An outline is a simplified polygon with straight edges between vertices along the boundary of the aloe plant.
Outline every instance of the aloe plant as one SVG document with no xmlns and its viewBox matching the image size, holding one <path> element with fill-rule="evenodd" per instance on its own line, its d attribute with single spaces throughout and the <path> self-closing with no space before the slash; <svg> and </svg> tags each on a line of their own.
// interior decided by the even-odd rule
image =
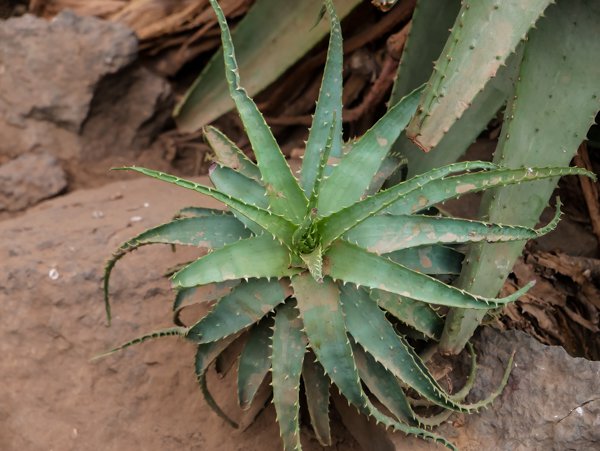
<svg viewBox="0 0 600 451">
<path fill-rule="evenodd" d="M 464 162 L 436 168 L 383 191 L 373 192 L 382 162 L 416 110 L 421 91 L 417 89 L 400 100 L 367 133 L 347 147 L 342 144 L 342 33 L 331 0 L 324 1 L 331 29 L 327 63 L 299 178 L 295 177 L 257 107 L 241 85 L 233 45 L 225 18 L 216 0 L 211 0 L 221 28 L 225 68 L 230 94 L 238 110 L 257 159 L 256 165 L 219 131 L 210 127 L 205 129 L 206 138 L 215 151 L 217 162 L 210 175 L 214 188 L 149 169 L 137 167 L 124 168 L 212 197 L 230 208 L 226 211 L 190 207 L 180 212 L 173 221 L 146 231 L 123 244 L 106 264 L 105 295 L 107 313 L 110 319 L 108 293 L 110 273 L 119 259 L 140 246 L 157 243 L 193 246 L 210 249 L 209 253 L 179 269 L 171 278 L 177 294 L 173 307 L 176 326 L 144 335 L 111 351 L 161 336 L 178 336 L 197 344 L 195 367 L 200 388 L 210 406 L 232 425 L 236 425 L 213 400 L 205 380 L 209 365 L 242 340 L 246 340 L 238 360 L 238 397 L 241 408 L 250 408 L 270 370 L 272 393 L 284 449 L 300 449 L 300 389 L 303 385 L 311 423 L 321 444 L 330 444 L 329 393 L 332 385 L 361 413 L 394 430 L 432 440 L 454 450 L 452 443 L 424 428 L 441 422 L 449 412 L 472 412 L 489 403 L 499 394 L 509 375 L 510 361 L 498 389 L 487 398 L 472 404 L 462 402 L 472 383 L 472 375 L 462 391 L 452 394 L 443 389 L 399 328 L 410 327 L 414 334 L 432 341 L 439 340 L 444 322 L 438 306 L 484 310 L 502 306 L 520 297 L 530 286 L 502 299 L 474 295 L 445 283 L 443 279 L 460 271 L 462 256 L 452 246 L 458 243 L 515 241 L 536 237 L 556 227 L 561 210 L 547 226 L 539 229 L 423 215 L 431 206 L 467 193 L 569 174 L 585 174 L 585 170 L 564 167 L 507 169 L 488 162 Z M 180 311 L 197 302 L 214 302 L 211 311 L 190 326 L 181 322 Z M 412 407 L 407 388 L 442 410 L 441 416 L 423 417 Z M 376 399 L 390 411 L 384 413 L 372 399 Z"/>
<path fill-rule="evenodd" d="M 599 4 L 592 0 L 568 0 L 548 1 L 536 0 L 499 2 L 494 0 L 464 1 L 456 14 L 457 2 L 447 2 L 443 9 L 433 0 L 419 0 L 406 49 L 401 62 L 392 100 L 430 77 L 419 104 L 419 112 L 394 147 L 395 152 L 408 160 L 408 175 L 412 176 L 457 160 L 502 105 L 507 102 L 499 143 L 493 161 L 508 167 L 533 167 L 541 164 L 568 165 L 600 108 L 600 94 L 597 81 L 600 74 L 600 65 L 588 57 L 600 51 L 600 33 L 596 24 L 600 18 Z M 549 179 L 529 186 L 497 188 L 484 194 L 480 215 L 482 219 L 532 226 L 537 222 L 558 180 Z M 489 297 L 497 294 L 523 247 L 524 241 L 500 244 L 478 244 L 471 246 L 457 286 Z M 442 352 L 459 353 L 485 315 L 485 311 L 453 309 L 448 315 L 440 348 Z M 446 40 L 448 20 L 455 22 Z M 429 62 L 437 59 L 434 72 Z"/>
</svg>

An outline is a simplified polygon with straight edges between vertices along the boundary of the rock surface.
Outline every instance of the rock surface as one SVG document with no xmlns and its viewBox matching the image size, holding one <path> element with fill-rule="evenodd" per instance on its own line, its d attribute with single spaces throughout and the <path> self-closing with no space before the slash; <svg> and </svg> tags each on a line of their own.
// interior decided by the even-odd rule
<svg viewBox="0 0 600 451">
<path fill-rule="evenodd" d="M 454 415 L 448 424 L 441 426 L 436 432 L 458 444 L 462 451 L 494 450 L 503 451 L 546 451 L 587 450 L 600 449 L 600 363 L 572 357 L 561 347 L 543 345 L 524 333 L 517 331 L 500 332 L 486 327 L 474 341 L 479 360 L 478 378 L 472 393 L 472 400 L 482 399 L 494 390 L 511 353 L 516 350 L 514 365 L 508 384 L 500 397 L 487 409 L 473 415 Z M 395 437 L 397 451 L 439 449 L 434 446 L 402 437 Z"/>
<path fill-rule="evenodd" d="M 59 162 L 55 157 L 46 153 L 40 154 L 29 154 L 23 155 L 0 166 L 0 211 L 16 211 L 25 209 L 62 192 L 67 186 L 67 180 L 66 175 Z"/>
<path fill-rule="evenodd" d="M 0 137 L 0 156 L 14 157 L 40 148 L 51 149 L 60 159 L 97 160 L 111 154 L 119 154 L 143 148 L 163 126 L 169 114 L 171 91 L 166 81 L 134 63 L 137 57 L 137 39 L 131 31 L 122 25 L 89 17 L 79 17 L 70 12 L 63 12 L 50 21 L 27 15 L 0 22 Z"/>
</svg>

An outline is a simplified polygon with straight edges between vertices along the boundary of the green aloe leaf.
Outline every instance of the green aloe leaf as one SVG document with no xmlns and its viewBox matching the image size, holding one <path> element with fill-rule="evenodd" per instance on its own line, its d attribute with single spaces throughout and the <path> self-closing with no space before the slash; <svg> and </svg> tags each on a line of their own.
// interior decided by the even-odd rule
<svg viewBox="0 0 600 451">
<path fill-rule="evenodd" d="M 427 337 L 435 340 L 439 340 L 444 326 L 444 320 L 430 305 L 410 298 L 393 294 L 382 290 L 372 289 L 370 292 L 370 296 L 379 306 L 404 323 L 412 327 L 423 334 Z"/>
<path fill-rule="evenodd" d="M 177 290 L 172 308 L 175 325 L 184 326 L 180 319 L 180 315 L 183 310 L 193 305 L 203 304 L 211 302 L 221 298 L 229 293 L 241 281 L 237 280 L 209 284 L 208 285 L 183 288 Z"/>
<path fill-rule="evenodd" d="M 411 20 L 410 29 L 401 56 L 390 99 L 390 107 L 394 105 L 403 97 L 422 84 L 427 82 L 433 70 L 435 60 L 438 58 L 448 38 L 453 23 L 460 9 L 460 0 L 446 0 L 442 2 L 435 0 L 417 0 Z"/>
<path fill-rule="evenodd" d="M 240 356 L 238 371 L 238 398 L 241 409 L 248 410 L 262 383 L 271 367 L 271 354 L 269 345 L 272 343 L 272 328 L 274 323 L 272 317 L 265 317 L 256 325 L 250 330 L 248 340 Z"/>
<path fill-rule="evenodd" d="M 475 97 L 472 103 L 464 113 L 444 135 L 440 142 L 427 154 L 403 134 L 393 146 L 393 152 L 404 157 L 409 161 L 407 177 L 409 178 L 435 168 L 457 161 L 500 109 L 511 92 L 522 53 L 518 50 L 507 59 L 506 66 L 501 66 L 496 74 Z M 428 80 L 432 72 L 435 60 L 439 57 L 450 33 L 450 29 L 458 14 L 461 4 L 460 0 L 418 0 L 412 17 L 410 31 L 401 58 L 389 105 L 394 105 L 400 98 Z M 386 161 L 394 158 L 389 156 Z"/>
<path fill-rule="evenodd" d="M 441 140 L 429 153 L 425 152 L 403 134 L 393 148 L 398 153 L 409 161 L 407 174 L 409 178 L 437 167 L 455 162 L 463 156 L 469 147 L 485 129 L 505 104 L 518 77 L 518 69 L 523 53 L 523 44 L 521 44 L 513 55 L 508 58 L 506 65 L 501 67 L 495 77 L 488 82 L 483 90 L 477 94 L 470 106 L 448 131 L 443 136 Z"/>
<path fill-rule="evenodd" d="M 325 22 L 314 23 L 323 5 L 323 0 L 302 0 L 302 2 L 287 2 L 284 9 L 280 0 L 257 0 L 232 32 L 240 71 L 244 78 L 244 84 L 250 96 L 254 96 L 273 82 L 327 35 L 329 29 Z M 204 68 L 202 72 L 176 108 L 174 113 L 178 128 L 185 132 L 193 132 L 210 123 L 235 106 L 229 97 L 227 86 L 223 78 L 223 53 L 220 49 Z M 337 13 L 343 18 L 359 4 L 361 0 L 347 0 L 337 3 Z M 265 26 L 265 18 L 268 18 L 269 26 Z"/>
<path fill-rule="evenodd" d="M 504 298 L 487 298 L 473 295 L 445 284 L 427 275 L 413 271 L 399 264 L 380 256 L 368 252 L 350 243 L 339 240 L 325 253 L 324 264 L 324 273 L 335 279 L 371 288 L 379 289 L 431 304 L 465 308 L 484 309 L 496 308 L 514 301 L 528 291 L 532 284 L 527 285 L 511 295 Z"/>
<path fill-rule="evenodd" d="M 435 275 L 459 275 L 464 258 L 463 254 L 454 249 L 440 245 L 428 245 L 417 247 L 398 250 L 385 255 L 385 257 L 410 269 L 424 274 Z"/>
<path fill-rule="evenodd" d="M 321 219 L 317 224 L 321 235 L 324 250 L 333 242 L 359 223 L 385 209 L 399 200 L 404 205 L 404 199 L 409 193 L 422 190 L 427 185 L 437 180 L 456 172 L 496 168 L 497 166 L 491 163 L 481 162 L 457 163 L 436 169 L 407 181 L 401 183 L 389 189 L 385 190 Z"/>
<path fill-rule="evenodd" d="M 306 348 L 306 338 L 302 330 L 302 322 L 295 307 L 295 302 L 291 301 L 279 307 L 277 311 L 273 333 L 272 364 L 273 403 L 274 403 L 280 428 L 280 434 L 283 440 L 284 450 L 301 450 L 299 419 L 299 396 L 300 380 Z"/>
<path fill-rule="evenodd" d="M 356 364 L 360 378 L 372 394 L 399 420 L 410 425 L 416 424 L 414 413 L 401 385 L 396 377 L 359 346 L 354 343 L 352 347 Z"/>
<path fill-rule="evenodd" d="M 305 221 L 308 219 L 312 220 L 317 214 L 317 208 L 322 190 L 321 188 L 323 179 L 326 177 L 326 171 L 332 150 L 334 141 L 334 134 L 336 130 L 336 125 L 341 122 L 336 114 L 334 114 L 329 129 L 329 133 L 323 150 L 320 155 L 321 159 L 316 174 L 316 178 L 313 184 L 312 192 L 311 192 L 307 211 L 305 217 Z"/>
<path fill-rule="evenodd" d="M 253 205 L 262 209 L 268 209 L 269 206 L 266 191 L 263 185 L 255 180 L 248 177 L 235 170 L 228 167 L 216 165 L 209 170 L 209 176 L 215 187 L 219 191 L 243 202 L 249 205 Z"/>
<path fill-rule="evenodd" d="M 440 406 L 462 412 L 468 412 L 471 408 L 455 403 L 440 385 L 436 381 L 422 362 L 406 341 L 395 332 L 394 328 L 385 317 L 384 313 L 366 293 L 348 285 L 341 287 L 341 302 L 349 332 L 358 343 L 381 364 L 396 377 L 415 390 L 422 396 Z"/>
<path fill-rule="evenodd" d="M 442 244 L 483 242 L 498 242 L 534 239 L 551 231 L 556 227 L 560 219 L 560 201 L 555 216 L 548 225 L 537 230 L 526 227 L 505 225 L 476 221 L 452 218 L 417 215 L 382 215 L 369 218 L 344 235 L 344 239 L 377 254 L 389 253 L 397 250 L 432 244 Z"/>
<path fill-rule="evenodd" d="M 501 2 L 494 0 L 481 0 L 474 2 L 463 2 L 450 36 L 435 66 L 433 74 L 428 83 L 428 88 L 424 93 L 417 114 L 407 129 L 407 135 L 427 152 L 437 145 L 450 128 L 463 114 L 471 104 L 476 96 L 495 75 L 521 42 L 552 0 L 505 0 Z"/>
<path fill-rule="evenodd" d="M 211 364 L 237 337 L 231 336 L 223 340 L 215 342 L 198 345 L 195 360 L 195 373 L 202 393 L 205 400 L 211 409 L 221 418 L 233 427 L 238 429 L 238 424 L 227 415 L 220 407 L 214 399 L 208 388 L 206 378 L 206 372 Z"/>
<path fill-rule="evenodd" d="M 241 201 L 247 204 L 268 210 L 268 201 L 264 187 L 258 182 L 243 175 L 227 167 L 216 166 L 209 168 L 209 177 L 216 189 L 225 194 Z M 233 211 L 233 215 L 256 235 L 262 234 L 265 230 L 263 227 L 236 211 Z"/>
<path fill-rule="evenodd" d="M 172 281 L 175 287 L 190 287 L 212 283 L 245 278 L 278 278 L 291 275 L 297 271 L 289 268 L 291 262 L 288 249 L 274 240 L 268 234 L 241 240 L 223 247 L 193 262 L 175 274 Z"/>
<path fill-rule="evenodd" d="M 200 184 L 158 171 L 139 167 L 118 168 L 121 169 L 132 170 L 156 179 L 192 190 L 211 197 L 223 203 L 252 221 L 277 238 L 288 245 L 291 245 L 291 238 L 295 229 L 295 225 L 283 217 L 272 213 L 272 212 L 243 202 L 217 190 Z"/>
<path fill-rule="evenodd" d="M 284 283 L 276 280 L 270 281 L 263 279 L 252 279 L 247 282 L 243 282 L 238 285 L 228 294 L 219 300 L 212 310 L 203 318 L 189 329 L 187 337 L 197 343 L 205 343 L 217 341 L 237 333 L 258 321 L 273 310 L 278 305 L 282 303 L 291 292 Z"/>
<path fill-rule="evenodd" d="M 110 278 L 113 268 L 120 259 L 128 253 L 144 245 L 163 243 L 161 244 L 183 245 L 207 248 L 209 249 L 221 247 L 226 244 L 235 242 L 250 235 L 249 231 L 236 219 L 230 216 L 222 215 L 210 215 L 212 216 L 196 217 L 179 219 L 147 230 L 122 244 L 105 264 L 103 286 L 106 315 L 110 323 L 111 313 L 109 298 L 109 290 Z"/>
<path fill-rule="evenodd" d="M 215 362 L 215 372 L 220 379 L 224 378 L 236 364 L 248 338 L 248 333 L 243 333 L 238 336 L 235 341 L 224 350 L 217 358 Z"/>
<path fill-rule="evenodd" d="M 308 201 L 288 165 L 271 131 L 254 102 L 240 84 L 240 77 L 232 41 L 224 14 L 216 0 L 210 0 L 217 16 L 221 31 L 226 77 L 229 88 L 230 95 L 234 101 L 257 159 L 262 179 L 266 188 L 270 205 L 273 211 L 298 224 L 302 221 Z"/>
<path fill-rule="evenodd" d="M 387 427 L 434 441 L 456 451 L 456 447 L 445 439 L 428 431 L 400 423 L 381 413 L 370 401 L 362 389 L 351 346 L 346 333 L 346 328 L 340 303 L 340 297 L 338 288 L 330 279 L 326 279 L 321 283 L 316 282 L 307 272 L 292 277 L 292 283 L 310 346 L 332 382 L 338 387 L 342 395 L 362 413 L 369 416 L 373 416 L 377 422 L 381 422 Z"/>
<path fill-rule="evenodd" d="M 304 361 L 302 373 L 308 409 L 312 426 L 319 443 L 324 446 L 331 446 L 331 431 L 329 417 L 329 410 L 330 394 L 329 392 L 330 382 L 323 368 L 316 358 L 311 353 Z"/>
<path fill-rule="evenodd" d="M 392 145 L 411 118 L 416 110 L 421 89 L 417 89 L 405 97 L 397 104 L 357 141 L 353 143 L 350 152 L 344 155 L 338 165 L 334 167 L 330 175 L 323 181 L 319 198 L 318 211 L 320 216 L 327 216 L 360 200 L 368 189 L 383 160 L 388 153 Z"/>
<path fill-rule="evenodd" d="M 254 162 L 249 159 L 242 150 L 237 147 L 228 137 L 219 130 L 212 126 L 203 127 L 203 134 L 206 140 L 215 154 L 217 162 L 221 165 L 232 169 L 249 178 L 260 181 L 261 177 L 260 171 Z"/>
<path fill-rule="evenodd" d="M 320 281 L 323 279 L 322 264 L 322 249 L 320 245 L 311 252 L 307 254 L 301 254 L 300 256 L 302 260 L 306 265 L 310 273 L 316 281 Z"/>
<path fill-rule="evenodd" d="M 301 185 L 307 198 L 313 193 L 322 156 L 322 155 L 331 134 L 331 158 L 336 162 L 342 155 L 342 94 L 343 72 L 343 54 L 341 28 L 338 18 L 332 4 L 331 0 L 326 0 L 324 4 L 329 17 L 330 29 L 329 47 L 322 82 L 314 115 L 313 124 L 310 130 L 302 165 L 301 174 Z"/>
<path fill-rule="evenodd" d="M 357 372 L 352 359 L 352 351 L 346 335 L 346 330 L 339 302 L 339 291 L 337 286 L 328 278 L 321 283 L 316 282 L 308 273 L 292 276 L 291 281 L 310 346 L 317 358 L 332 381 L 342 390 L 348 386 L 346 397 L 351 403 L 362 408 L 365 403 L 364 396 L 360 388 L 357 384 Z"/>
<path fill-rule="evenodd" d="M 522 167 L 517 169 L 498 169 L 474 173 L 470 173 L 434 180 L 422 187 L 412 191 L 396 202 L 385 209 L 385 213 L 396 215 L 404 215 L 422 211 L 438 203 L 464 195 L 496 187 L 512 185 L 568 175 L 583 175 L 594 178 L 594 174 L 581 168 L 569 167 L 559 167 L 537 168 Z M 418 176 L 410 180 L 414 180 L 423 176 Z"/>
<path fill-rule="evenodd" d="M 145 342 L 151 340 L 168 336 L 175 336 L 184 337 L 187 332 L 187 328 L 181 327 L 172 327 L 165 329 L 154 331 L 128 341 L 104 353 L 94 357 L 94 360 L 102 358 L 108 356 L 131 346 Z"/>
<path fill-rule="evenodd" d="M 189 217 L 202 217 L 218 215 L 231 215 L 231 212 L 226 210 L 209 208 L 203 207 L 195 207 L 191 206 L 180 209 L 175 215 L 173 219 L 179 219 Z"/>
</svg>

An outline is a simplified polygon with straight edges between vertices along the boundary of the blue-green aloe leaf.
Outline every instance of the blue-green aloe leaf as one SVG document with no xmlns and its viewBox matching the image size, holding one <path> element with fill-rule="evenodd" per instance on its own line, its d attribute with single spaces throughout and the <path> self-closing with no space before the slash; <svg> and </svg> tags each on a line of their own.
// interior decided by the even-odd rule
<svg viewBox="0 0 600 451">
<path fill-rule="evenodd" d="M 498 389 L 491 397 L 473 404 L 462 404 L 454 400 L 435 380 L 428 369 L 404 338 L 398 335 L 376 303 L 364 292 L 349 286 L 342 286 L 341 291 L 341 302 L 345 316 L 348 331 L 360 345 L 390 372 L 427 399 L 442 407 L 462 412 L 470 412 L 491 403 L 499 393 Z M 511 365 L 509 365 L 500 389 L 504 386 L 510 372 Z"/>
<path fill-rule="evenodd" d="M 173 221 L 147 230 L 122 244 L 114 253 L 105 265 L 103 286 L 105 306 L 107 317 L 110 323 L 111 313 L 109 299 L 109 286 L 111 273 L 118 260 L 130 252 L 144 245 L 161 243 L 166 244 L 192 246 L 211 249 L 249 237 L 250 233 L 237 219 L 226 215 L 211 215 L 209 216 L 178 219 Z"/>
<path fill-rule="evenodd" d="M 291 275 L 298 271 L 289 268 L 291 261 L 288 249 L 267 235 L 262 235 L 241 240 L 218 249 L 186 266 L 174 275 L 173 284 L 177 287 L 190 287 L 212 283 L 245 278 L 279 278 Z"/>
<path fill-rule="evenodd" d="M 427 275 L 413 271 L 397 263 L 376 254 L 372 254 L 353 244 L 338 240 L 326 253 L 324 259 L 324 273 L 336 280 L 349 282 L 371 288 L 379 289 L 431 304 L 465 308 L 484 309 L 495 308 L 514 301 L 524 294 L 532 285 L 531 283 L 511 295 L 504 298 L 488 298 L 476 296 L 443 283 Z"/>
<path fill-rule="evenodd" d="M 195 360 L 195 373 L 203 396 L 210 408 L 221 418 L 233 427 L 238 429 L 238 424 L 227 415 L 220 407 L 214 399 L 209 390 L 206 379 L 206 372 L 211 364 L 231 343 L 235 340 L 236 336 L 232 336 L 220 341 L 198 345 Z"/>
<path fill-rule="evenodd" d="M 203 318 L 189 329 L 187 337 L 198 343 L 206 343 L 220 340 L 230 335 L 237 333 L 260 320 L 286 299 L 290 292 L 286 284 L 277 280 L 269 281 L 265 279 L 252 279 L 247 282 L 243 282 L 238 285 L 228 294 L 219 300 L 212 310 Z"/>
<path fill-rule="evenodd" d="M 444 324 L 443 318 L 428 304 L 381 290 L 375 289 L 370 290 L 370 297 L 383 309 L 390 313 L 391 315 L 422 333 L 427 337 L 436 340 L 440 338 Z"/>
<path fill-rule="evenodd" d="M 268 201 L 264 186 L 255 180 L 247 177 L 236 171 L 228 167 L 224 167 L 216 165 L 209 169 L 209 177 L 216 189 L 223 193 L 247 204 L 266 210 L 268 210 Z M 258 224 L 242 214 L 234 210 L 232 214 L 255 234 L 260 235 L 266 230 Z"/>
<path fill-rule="evenodd" d="M 231 37 L 224 14 L 216 0 L 210 0 L 212 6 L 215 11 L 220 26 L 224 56 L 225 72 L 230 94 L 236 106 L 257 159 L 263 183 L 266 188 L 270 206 L 274 213 L 279 214 L 298 224 L 302 221 L 308 201 L 297 181 L 293 175 L 271 131 L 253 100 L 249 96 L 240 83 L 240 76 Z"/>
<path fill-rule="evenodd" d="M 187 332 L 187 328 L 181 327 L 172 327 L 163 329 L 150 332 L 141 336 L 128 341 L 104 353 L 94 357 L 94 360 L 106 357 L 131 346 L 155 339 L 156 339 L 168 336 L 174 336 L 185 337 Z"/>
<path fill-rule="evenodd" d="M 301 449 L 299 419 L 300 409 L 299 398 L 300 380 L 306 348 L 306 338 L 302 330 L 302 322 L 299 317 L 294 301 L 290 301 L 278 308 L 273 332 L 272 365 L 273 400 L 275 408 L 285 451 L 295 451 Z"/>
<path fill-rule="evenodd" d="M 511 185 L 518 185 L 522 183 L 555 178 L 568 175 L 583 175 L 594 178 L 594 174 L 581 168 L 571 167 L 554 167 L 540 168 L 523 167 L 515 169 L 495 169 L 474 173 L 468 173 L 434 180 L 408 193 L 399 200 L 385 209 L 385 213 L 396 215 L 405 215 L 425 210 L 431 206 L 441 202 L 468 194 L 493 188 Z M 410 180 L 414 180 L 423 176 L 418 176 Z"/>
<path fill-rule="evenodd" d="M 320 444 L 324 446 L 331 446 L 331 432 L 329 416 L 330 381 L 325 372 L 322 366 L 311 353 L 304 361 L 302 373 L 308 409 L 312 426 Z"/>
<path fill-rule="evenodd" d="M 290 245 L 292 236 L 296 226 L 283 217 L 272 213 L 271 211 L 259 208 L 253 205 L 247 204 L 215 189 L 159 171 L 138 167 L 128 167 L 119 169 L 132 170 L 153 178 L 204 194 L 213 198 L 223 203 L 252 221 L 259 225 L 265 230 L 284 243 Z"/>
<path fill-rule="evenodd" d="M 354 142 L 350 151 L 344 155 L 338 165 L 334 167 L 330 175 L 323 181 L 318 206 L 319 216 L 327 216 L 360 200 L 364 195 L 392 145 L 415 112 L 421 90 L 417 89 L 405 97 L 385 114 L 379 121 L 358 140 Z"/>
<path fill-rule="evenodd" d="M 240 356 L 238 371 L 238 399 L 240 407 L 245 410 L 249 409 L 262 383 L 271 367 L 271 353 L 269 345 L 272 343 L 272 336 L 273 318 L 269 316 L 264 318 L 250 330 L 248 340 Z"/>
<path fill-rule="evenodd" d="M 494 160 L 508 167 L 534 167 L 540 165 L 568 165 L 595 119 L 600 107 L 600 65 L 590 62 L 591 55 L 600 55 L 600 3 L 592 0 L 567 0 L 551 5 L 525 44 L 523 60 L 519 69 L 519 77 L 505 112 L 503 124 Z M 515 186 L 491 190 L 482 197 L 481 218 L 495 222 L 508 222 L 532 227 L 536 224 L 556 185 L 556 177 L 527 186 Z M 488 295 L 499 291 L 515 261 L 521 253 L 525 242 L 472 245 L 469 255 L 459 282 L 460 286 L 481 294 Z M 446 352 L 459 353 L 484 316 L 467 311 L 455 311 L 450 314 L 441 345 Z"/>
<path fill-rule="evenodd" d="M 352 347 L 355 361 L 360 377 L 371 393 L 399 420 L 408 424 L 416 424 L 415 417 L 410 404 L 398 379 L 382 365 L 360 347 L 353 343 Z"/>
<path fill-rule="evenodd" d="M 331 0 L 325 0 L 325 7 L 329 17 L 330 27 L 330 33 L 328 54 L 319 95 L 314 115 L 313 124 L 310 130 L 302 165 L 301 174 L 301 186 L 308 198 L 314 190 L 320 163 L 330 134 L 332 138 L 330 155 L 335 163 L 342 155 L 342 94 L 343 72 L 343 54 L 341 28 L 338 18 L 332 4 Z"/>
<path fill-rule="evenodd" d="M 462 6 L 452 30 L 440 57 L 436 63 L 433 74 L 428 83 L 428 89 L 424 92 L 418 113 L 407 129 L 407 135 L 422 148 L 428 151 L 437 145 L 448 130 L 466 111 L 475 97 L 496 74 L 527 34 L 552 0 L 480 0 L 462 2 Z"/>
<path fill-rule="evenodd" d="M 174 219 L 178 219 L 190 217 L 201 217 L 218 215 L 231 215 L 231 212 L 226 210 L 218 209 L 203 207 L 197 207 L 191 206 L 189 207 L 185 207 L 181 209 L 174 215 Z"/>
<path fill-rule="evenodd" d="M 472 103 L 461 118 L 457 120 L 431 152 L 426 153 L 402 134 L 393 147 L 393 153 L 408 159 L 407 178 L 426 172 L 431 169 L 457 161 L 500 109 L 511 92 L 522 53 L 518 50 L 507 59 L 506 66 L 501 66 L 496 74 L 475 97 Z M 434 65 L 448 39 L 452 25 L 460 10 L 461 0 L 418 0 L 412 17 L 410 30 L 403 50 L 389 104 L 394 105 L 400 98 L 428 80 L 432 72 Z M 386 161 L 394 161 L 395 157 L 389 156 Z"/>
<path fill-rule="evenodd" d="M 441 244 L 514 241 L 532 239 L 539 237 L 553 230 L 557 225 L 560 219 L 560 202 L 558 202 L 556 214 L 552 221 L 546 226 L 536 230 L 526 227 L 505 225 L 454 218 L 417 215 L 382 215 L 369 218 L 345 234 L 344 239 L 360 246 L 371 252 L 379 254 L 389 253 L 397 250 L 432 244 Z"/>
<path fill-rule="evenodd" d="M 221 192 L 246 203 L 263 209 L 269 209 L 268 201 L 266 191 L 263 185 L 255 180 L 250 178 L 235 170 L 228 167 L 216 165 L 209 170 L 209 176 L 215 187 Z"/>
<path fill-rule="evenodd" d="M 410 269 L 424 274 L 435 275 L 459 275 L 464 258 L 463 254 L 452 248 L 439 245 L 426 245 L 417 247 L 402 249 L 386 254 L 385 257 Z"/>
<path fill-rule="evenodd" d="M 181 312 L 185 309 L 194 305 L 205 304 L 221 298 L 229 293 L 241 281 L 237 280 L 222 282 L 205 285 L 178 289 L 172 307 L 174 323 L 180 326 L 185 326 L 180 318 Z"/>
</svg>

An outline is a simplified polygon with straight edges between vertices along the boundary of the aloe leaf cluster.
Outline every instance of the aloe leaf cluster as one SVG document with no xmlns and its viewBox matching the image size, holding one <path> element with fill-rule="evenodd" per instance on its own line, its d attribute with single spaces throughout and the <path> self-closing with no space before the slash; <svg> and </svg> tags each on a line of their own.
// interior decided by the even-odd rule
<svg viewBox="0 0 600 451">
<path fill-rule="evenodd" d="M 256 165 L 215 128 L 205 129 L 207 141 L 213 146 L 218 164 L 209 173 L 215 188 L 149 169 L 137 167 L 124 168 L 212 197 L 228 207 L 227 212 L 193 207 L 180 211 L 175 220 L 147 231 L 123 244 L 105 266 L 105 298 L 109 316 L 109 276 L 119 258 L 142 245 L 161 243 L 206 248 L 209 252 L 176 272 L 171 279 L 177 293 L 173 308 L 177 326 L 148 334 L 115 349 L 162 336 L 179 336 L 197 345 L 195 368 L 202 393 L 215 412 L 234 426 L 238 425 L 214 402 L 206 382 L 206 373 L 211 364 L 240 344 L 238 367 L 238 398 L 243 410 L 253 407 L 270 371 L 272 396 L 285 450 L 300 450 L 300 403 L 306 399 L 311 424 L 320 443 L 330 445 L 329 396 L 333 386 L 360 413 L 391 429 L 419 436 L 456 450 L 454 444 L 426 429 L 447 417 L 447 412 L 472 412 L 494 400 L 509 376 L 511 362 L 498 389 L 487 398 L 471 404 L 462 401 L 472 385 L 472 376 L 462 391 L 451 394 L 436 380 L 410 342 L 399 330 L 410 329 L 413 335 L 439 341 L 443 324 L 441 306 L 482 310 L 503 306 L 521 296 L 529 286 L 505 298 L 483 297 L 447 284 L 447 279 L 460 271 L 461 255 L 454 246 L 461 243 L 518 241 L 538 236 L 556 227 L 560 212 L 547 226 L 539 229 L 424 215 L 432 205 L 473 192 L 570 174 L 585 174 L 581 169 L 560 167 L 508 169 L 489 162 L 464 162 L 436 168 L 390 188 L 373 192 L 373 182 L 398 138 L 417 110 L 420 88 L 406 95 L 344 154 L 341 123 L 342 41 L 340 25 L 331 0 L 324 1 L 331 30 L 327 63 L 299 179 L 295 177 L 257 107 L 242 86 L 230 33 L 223 13 L 216 0 L 211 0 L 221 28 L 225 70 L 230 94 L 238 110 L 257 159 Z M 194 323 L 184 324 L 179 313 L 192 304 L 211 303 L 211 311 Z M 441 415 L 426 416 L 412 405 L 415 394 L 440 409 Z"/>
</svg>

